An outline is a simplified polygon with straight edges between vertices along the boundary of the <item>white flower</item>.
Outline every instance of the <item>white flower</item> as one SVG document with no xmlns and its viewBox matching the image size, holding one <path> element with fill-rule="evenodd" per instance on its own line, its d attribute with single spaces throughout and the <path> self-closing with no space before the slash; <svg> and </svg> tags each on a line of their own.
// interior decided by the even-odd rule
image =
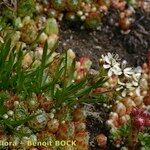
<svg viewBox="0 0 150 150">
<path fill-rule="evenodd" d="M 121 94 L 122 97 L 125 97 L 127 93 L 126 84 L 120 81 L 120 79 L 118 79 L 118 85 L 119 85 L 117 89 L 116 87 L 116 91 L 122 91 Z"/>
<path fill-rule="evenodd" d="M 135 89 L 134 85 L 131 83 L 126 83 L 126 88 L 130 90 L 131 91 Z"/>
<path fill-rule="evenodd" d="M 124 89 L 125 85 L 125 83 L 121 82 L 119 78 L 118 81 L 118 85 L 119 85 L 117 89 L 116 87 L 116 91 L 120 91 L 120 90 Z"/>
<path fill-rule="evenodd" d="M 139 86 L 138 89 L 137 87 L 135 91 L 137 96 L 141 96 L 141 91 Z"/>
<path fill-rule="evenodd" d="M 110 78 L 113 74 L 116 75 L 121 75 L 122 73 L 121 68 L 120 70 L 119 66 L 115 65 L 116 66 L 112 66 L 108 71 L 108 75 Z"/>
<path fill-rule="evenodd" d="M 132 82 L 131 80 L 132 84 L 136 87 L 139 86 L 139 82 L 141 78 L 141 75 L 142 71 L 141 67 L 138 67 L 134 69 L 134 73 L 132 75 Z"/>
<path fill-rule="evenodd" d="M 136 88 L 139 84 L 137 81 L 133 80 L 132 83 Z"/>
<path fill-rule="evenodd" d="M 126 67 L 127 65 L 127 61 L 125 60 L 123 60 L 121 66 L 122 71 L 125 76 L 125 77 L 130 78 L 131 78 L 131 77 L 134 72 L 132 68 L 130 67 Z"/>
<path fill-rule="evenodd" d="M 141 77 L 142 72 L 142 68 L 140 67 L 136 67 L 134 70 L 134 74 L 132 75 L 134 80 L 138 82 L 139 82 L 139 81 Z"/>
<path fill-rule="evenodd" d="M 103 54 L 102 56 L 102 60 L 107 64 L 103 65 L 105 66 L 104 69 L 106 66 L 106 69 L 110 68 L 112 66 L 116 65 L 116 63 L 119 64 L 117 61 L 119 57 L 118 55 L 114 55 L 110 53 L 108 53 L 108 54 L 104 56 Z"/>
<path fill-rule="evenodd" d="M 127 93 L 127 89 L 124 89 L 121 94 L 123 96 L 121 97 L 126 97 Z"/>
<path fill-rule="evenodd" d="M 122 69 L 126 68 L 127 64 L 127 61 L 125 60 L 123 60 L 121 64 L 121 68 L 124 68 Z"/>
<path fill-rule="evenodd" d="M 128 67 L 124 69 L 123 72 L 124 75 L 129 78 L 133 75 L 133 69 L 130 67 Z"/>
<path fill-rule="evenodd" d="M 121 82 L 119 78 L 118 80 L 118 84 L 124 86 L 125 86 L 125 83 Z"/>
<path fill-rule="evenodd" d="M 126 87 L 126 83 L 119 80 L 121 79 L 118 79 L 118 80 L 118 85 L 125 87 Z"/>
<path fill-rule="evenodd" d="M 118 85 L 119 85 L 116 89 L 116 91 L 121 91 L 121 95 L 122 97 L 126 97 L 126 96 L 129 92 L 134 90 L 135 88 L 135 86 L 131 83 L 133 82 L 127 82 L 125 83 L 120 81 L 120 79 L 118 79 Z"/>
<path fill-rule="evenodd" d="M 108 75 L 109 77 L 113 75 L 113 74 L 117 75 L 121 75 L 122 73 L 121 68 L 120 70 L 120 65 L 117 61 L 119 57 L 118 55 L 114 55 L 110 53 L 109 52 L 106 56 L 102 55 L 102 59 L 104 62 L 104 66 L 103 64 L 104 69 L 108 69 Z"/>
</svg>

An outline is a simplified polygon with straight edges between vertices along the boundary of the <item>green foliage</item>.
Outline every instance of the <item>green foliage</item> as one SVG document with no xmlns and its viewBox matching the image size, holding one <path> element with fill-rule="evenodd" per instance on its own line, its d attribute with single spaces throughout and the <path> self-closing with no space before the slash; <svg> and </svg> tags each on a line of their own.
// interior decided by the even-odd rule
<svg viewBox="0 0 150 150">
<path fill-rule="evenodd" d="M 43 72 L 46 66 L 45 61 L 46 63 L 47 51 L 47 46 L 45 46 L 45 47 L 41 63 L 41 65 L 34 69 L 32 67 L 26 70 L 22 68 L 22 61 L 24 56 L 23 53 L 22 49 L 20 48 L 19 52 L 16 53 L 15 48 L 11 49 L 10 44 L 11 46 L 11 42 L 10 39 L 5 40 L 5 43 L 0 46 L 0 89 L 3 90 L 9 90 L 19 94 L 20 93 L 22 92 L 29 96 L 30 95 L 33 93 L 37 93 L 41 91 L 41 89 L 44 89 L 45 83 L 43 83 L 43 78 L 45 78 L 45 75 L 44 77 Z"/>
<path fill-rule="evenodd" d="M 15 49 L 10 49 L 11 41 L 7 39 L 5 43 L 1 45 L 0 50 L 0 89 L 3 90 L 10 90 L 16 93 L 23 93 L 27 96 L 31 96 L 33 92 L 34 93 L 40 93 L 46 91 L 50 91 L 52 98 L 57 100 L 60 104 L 64 102 L 68 104 L 73 104 L 76 102 L 76 98 L 82 98 L 89 93 L 94 89 L 103 85 L 104 82 L 106 81 L 105 78 L 100 78 L 96 83 L 92 85 L 88 85 L 88 81 L 86 77 L 82 81 L 78 82 L 71 82 L 74 81 L 75 65 L 75 61 L 73 61 L 69 70 L 68 71 L 67 60 L 67 53 L 63 55 L 60 59 L 60 63 L 58 65 L 53 79 L 50 79 L 49 73 L 45 72 L 45 71 L 49 65 L 47 62 L 53 51 L 52 50 L 49 54 L 47 50 L 48 48 L 47 42 L 45 45 L 41 63 L 37 68 L 32 68 L 32 66 L 26 70 L 22 68 L 21 64 L 22 66 L 23 53 L 20 47 L 20 49 L 18 53 L 16 53 Z M 59 84 L 60 88 L 57 88 Z M 59 79 L 64 78 L 61 80 Z"/>
<path fill-rule="evenodd" d="M 92 85 L 89 85 L 87 76 L 80 81 L 78 82 L 73 81 L 75 80 L 74 76 L 75 70 L 75 61 L 72 62 L 69 69 L 68 68 L 67 58 L 67 54 L 66 52 L 64 56 L 63 54 L 61 59 L 60 57 L 60 61 L 55 72 L 53 81 L 52 82 L 50 85 L 50 90 L 52 98 L 56 100 L 59 107 L 62 103 L 66 103 L 64 104 L 71 106 L 77 103 L 82 103 L 87 102 L 94 103 L 91 98 L 91 102 L 89 99 L 89 94 L 92 90 L 102 86 L 106 81 L 107 80 L 103 77 L 101 78 L 96 82 Z M 98 101 L 102 101 L 102 98 L 104 101 L 104 97 L 99 97 L 99 99 L 96 99 L 98 103 Z M 63 80 L 59 80 L 62 78 L 63 78 Z M 57 86 L 60 85 L 60 87 Z"/>
<path fill-rule="evenodd" d="M 3 126 L 4 127 L 6 131 L 11 132 L 12 132 L 19 135 L 20 134 L 16 129 L 17 127 L 25 124 L 36 117 L 36 116 L 40 115 L 39 114 L 37 115 L 31 115 L 24 117 L 26 118 L 16 120 L 4 119 L 1 117 L 0 118 L 1 118 L 0 122 L 1 126 Z"/>
<path fill-rule="evenodd" d="M 126 0 L 126 1 L 128 5 L 132 5 L 133 4 L 133 0 Z"/>
<path fill-rule="evenodd" d="M 49 67 L 52 62 L 48 62 L 53 52 L 53 50 L 49 52 L 48 49 L 48 43 L 45 43 L 42 56 L 41 63 L 36 67 L 32 67 L 32 63 L 26 70 L 22 66 L 22 61 L 24 57 L 23 51 L 21 47 L 17 52 L 15 48 L 11 48 L 11 41 L 9 36 L 6 36 L 4 40 L 5 42 L 0 44 L 0 91 L 6 91 L 11 92 L 22 97 L 26 99 L 31 97 L 33 93 L 38 94 L 46 93 L 51 96 L 51 97 L 55 102 L 55 107 L 62 107 L 64 103 L 69 107 L 72 108 L 73 105 L 81 103 L 95 103 L 101 101 L 101 102 L 105 100 L 105 96 L 101 95 L 102 94 L 96 95 L 92 95 L 92 90 L 102 86 L 106 80 L 104 77 L 102 77 L 91 85 L 88 81 L 87 76 L 80 81 L 75 81 L 76 64 L 74 59 L 71 64 L 68 63 L 68 59 L 67 52 L 61 55 L 58 65 L 55 65 L 56 69 L 53 76 L 48 72 Z M 7 131 L 15 132 L 15 127 L 25 124 L 29 121 L 35 117 L 35 115 L 28 115 L 23 118 L 15 120 L 3 119 L 3 115 L 6 113 L 6 109 L 4 106 L 4 102 L 7 98 L 7 93 L 0 92 L 0 115 L 1 119 L 0 124 L 4 126 Z"/>
<path fill-rule="evenodd" d="M 16 135 L 17 133 L 16 129 L 15 131 L 16 127 L 17 127 L 26 123 L 36 117 L 38 115 L 29 115 L 22 119 L 16 119 L 18 120 L 14 119 L 5 119 L 4 120 L 3 115 L 7 113 L 7 111 L 4 105 L 4 102 L 9 98 L 8 96 L 8 92 L 5 92 L 1 91 L 0 94 L 0 125 L 5 128 L 5 130 L 9 131 L 10 132 L 14 132 Z"/>
<path fill-rule="evenodd" d="M 47 35 L 58 34 L 59 32 L 58 25 L 55 19 L 54 18 L 51 18 L 47 19 L 47 21 L 45 27 L 45 32 Z"/>
<path fill-rule="evenodd" d="M 35 1 L 33 0 L 24 0 L 26 1 L 22 0 L 18 0 L 18 5 L 17 3 L 18 9 L 17 10 L 18 16 L 23 17 L 28 16 L 32 16 L 35 11 Z"/>
<path fill-rule="evenodd" d="M 114 140 L 115 139 L 119 139 L 123 137 L 123 139 L 124 137 L 126 141 L 129 142 L 128 139 L 129 141 L 131 130 L 131 126 L 128 124 L 126 124 L 124 125 L 112 132 L 111 131 L 111 135 L 110 138 Z"/>
<path fill-rule="evenodd" d="M 4 103 L 7 98 L 7 93 L 5 92 L 0 92 L 0 117 L 4 116 L 2 115 L 6 113 L 6 108 L 4 107 Z"/>
<path fill-rule="evenodd" d="M 150 148 L 150 134 L 146 133 L 139 133 L 138 138 L 142 148 L 142 150 L 149 150 Z"/>
<path fill-rule="evenodd" d="M 33 14 L 35 11 L 35 1 L 33 0 L 16 0 L 12 1 L 6 1 L 4 2 L 3 0 L 3 6 L 1 3 L 0 10 L 0 15 L 4 17 L 0 18 L 0 28 L 6 24 L 8 25 L 8 24 L 13 26 L 15 23 L 16 18 L 18 17 L 33 16 Z"/>
</svg>

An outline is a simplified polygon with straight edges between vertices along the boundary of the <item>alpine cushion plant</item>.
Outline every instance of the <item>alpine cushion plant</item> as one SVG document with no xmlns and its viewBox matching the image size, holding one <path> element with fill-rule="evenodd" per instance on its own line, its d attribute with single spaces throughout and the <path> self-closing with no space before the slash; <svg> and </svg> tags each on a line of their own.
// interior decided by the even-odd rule
<svg viewBox="0 0 150 150">
<path fill-rule="evenodd" d="M 140 132 L 144 132 L 144 130 L 148 127 L 150 127 L 150 115 L 148 111 L 143 109 L 134 108 L 131 113 L 131 136 L 129 148 L 130 146 L 133 149 L 135 149 L 137 145 L 138 141 L 138 136 Z"/>
<path fill-rule="evenodd" d="M 3 27 L 7 24 L 12 24 L 15 28 L 21 25 L 20 22 L 21 21 L 23 17 L 29 16 L 38 19 L 37 15 L 41 15 L 39 16 L 45 18 L 51 17 L 49 18 L 54 18 L 60 21 L 64 18 L 70 22 L 77 22 L 83 29 L 83 27 L 90 28 L 94 29 L 99 27 L 102 23 L 103 19 L 102 18 L 108 13 L 111 8 L 115 9 L 118 13 L 118 27 L 120 27 L 123 32 L 121 33 L 129 33 L 135 21 L 135 14 L 138 8 L 147 12 L 149 12 L 150 5 L 149 1 L 145 0 L 121 0 L 123 1 L 117 0 L 87 0 L 89 1 L 81 0 L 54 0 L 50 1 L 46 0 L 45 1 L 37 0 L 29 0 L 25 1 L 21 0 L 20 1 L 16 0 L 10 1 L 2 0 L 2 2 L 0 2 L 0 14 L 4 17 L 0 17 L 0 21 L 4 22 L 3 23 Z"/>
<path fill-rule="evenodd" d="M 122 64 L 118 64 L 118 57 L 113 58 L 115 57 L 113 55 L 109 54 L 104 57 L 104 55 L 100 61 L 100 65 L 104 68 L 103 73 L 107 73 L 110 77 L 106 83 L 105 82 L 106 89 L 111 88 L 116 90 L 113 93 L 115 97 L 114 97 L 116 101 L 112 104 L 112 109 L 109 115 L 109 119 L 105 122 L 110 128 L 110 138 L 114 144 L 115 147 L 120 147 L 125 146 L 131 149 L 135 149 L 139 146 L 141 146 L 137 136 L 140 134 L 149 134 L 148 130 L 150 126 L 149 109 L 148 97 L 149 93 L 149 52 L 148 55 L 148 62 L 144 64 L 142 68 L 137 67 L 136 69 L 131 68 L 129 67 L 125 68 L 124 65 L 124 61 L 122 61 L 123 65 L 123 67 L 122 68 Z M 126 86 L 126 88 L 128 88 L 125 95 L 123 94 Z M 113 67 L 119 68 L 115 70 L 114 70 Z M 120 85 L 124 86 L 121 89 Z M 116 73 L 116 70 L 120 70 L 118 71 Z M 119 81 L 114 81 L 114 80 L 118 80 Z M 127 86 L 123 85 L 127 84 Z"/>
<path fill-rule="evenodd" d="M 142 149 L 147 150 L 150 148 L 150 142 L 149 144 L 150 139 L 150 135 L 148 133 L 144 133 L 140 132 L 138 136 L 138 139 L 142 148 Z"/>
<path fill-rule="evenodd" d="M 149 11 L 150 4 L 148 1 L 144 0 L 121 0 L 123 1 L 117 0 L 87 0 L 89 1 L 81 0 L 55 0 L 51 1 L 37 1 L 36 4 L 36 10 L 37 12 L 42 14 L 46 14 L 51 17 L 53 17 L 60 21 L 64 18 L 67 19 L 64 21 L 74 22 L 72 23 L 77 22 L 78 26 L 81 26 L 81 28 L 85 28 L 83 27 L 95 29 L 99 27 L 102 23 L 103 19 L 102 18 L 106 16 L 112 8 L 118 12 L 118 27 L 120 27 L 123 32 L 121 33 L 129 33 L 133 24 L 135 21 L 135 16 L 134 16 L 138 8 L 147 12 Z"/>
<path fill-rule="evenodd" d="M 85 103 L 94 103 L 99 101 L 103 101 L 105 97 L 101 97 L 101 93 L 96 95 L 100 97 L 92 101 L 94 95 L 93 90 L 101 87 L 106 81 L 106 77 L 101 77 L 95 81 L 91 84 L 88 80 L 88 72 L 90 68 L 90 64 L 88 59 L 84 59 L 79 63 L 83 64 L 81 66 L 77 65 L 80 64 L 75 61 L 75 57 L 70 56 L 75 56 L 71 50 L 67 51 L 63 54 L 59 54 L 58 63 L 54 63 L 55 59 L 52 58 L 55 56 L 53 51 L 48 51 L 48 43 L 46 42 L 44 46 L 43 53 L 41 57 L 40 63 L 35 66 L 33 62 L 37 59 L 30 59 L 34 61 L 27 67 L 24 67 L 24 63 L 29 60 L 24 60 L 28 52 L 24 54 L 21 46 L 19 51 L 11 47 L 11 41 L 8 35 L 4 40 L 5 42 L 0 44 L 0 104 L 1 102 L 0 111 L 0 116 L 1 120 L 0 123 L 3 134 L 2 140 L 7 139 L 8 142 L 11 135 L 11 140 L 17 137 L 19 141 L 20 141 L 16 147 L 19 148 L 25 147 L 23 148 L 27 149 L 31 147 L 26 144 L 28 140 L 32 140 L 33 137 L 38 139 L 39 136 L 44 134 L 44 130 L 50 137 L 48 138 L 56 137 L 53 139 L 59 139 L 64 140 L 70 138 L 78 140 L 79 149 L 86 150 L 88 149 L 88 134 L 85 128 L 85 122 L 86 116 L 83 108 L 78 107 Z M 81 68 L 86 71 L 82 77 L 79 71 Z M 54 70 L 52 75 L 50 69 Z M 24 132 L 25 129 L 31 132 Z M 34 57 L 34 51 L 32 57 Z M 80 81 L 79 78 L 79 74 L 80 76 Z"/>
</svg>

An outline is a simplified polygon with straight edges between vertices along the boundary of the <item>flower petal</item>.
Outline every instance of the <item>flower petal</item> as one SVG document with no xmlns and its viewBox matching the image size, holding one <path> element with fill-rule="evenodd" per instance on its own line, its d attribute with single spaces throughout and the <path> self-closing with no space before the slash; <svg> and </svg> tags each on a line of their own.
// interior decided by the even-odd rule
<svg viewBox="0 0 150 150">
<path fill-rule="evenodd" d="M 113 73 L 111 69 L 109 69 L 108 74 L 109 77 L 111 77 Z"/>
<path fill-rule="evenodd" d="M 110 65 L 109 64 L 105 64 L 102 66 L 106 69 L 110 68 Z"/>
<path fill-rule="evenodd" d="M 122 90 L 124 91 L 120 94 L 124 97 L 126 97 L 127 92 L 125 88 L 125 90 Z"/>
<path fill-rule="evenodd" d="M 110 60 L 108 56 L 105 56 L 104 61 L 109 64 L 111 64 Z"/>
</svg>

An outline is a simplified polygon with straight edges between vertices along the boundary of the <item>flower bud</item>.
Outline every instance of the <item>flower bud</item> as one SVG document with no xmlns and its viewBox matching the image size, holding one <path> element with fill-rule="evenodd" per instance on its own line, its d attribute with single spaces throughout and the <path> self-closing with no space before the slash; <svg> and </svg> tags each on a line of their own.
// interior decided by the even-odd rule
<svg viewBox="0 0 150 150">
<path fill-rule="evenodd" d="M 72 49 L 69 49 L 67 52 L 68 56 L 73 60 L 76 56 Z"/>
<path fill-rule="evenodd" d="M 6 113 L 10 116 L 13 116 L 14 112 L 11 110 L 10 110 Z"/>
<path fill-rule="evenodd" d="M 46 41 L 48 37 L 46 33 L 43 32 L 43 34 L 42 32 L 39 38 L 39 42 L 42 44 L 44 44 Z"/>
<path fill-rule="evenodd" d="M 47 20 L 46 25 L 45 32 L 47 35 L 58 34 L 59 30 L 58 29 L 58 25 L 55 19 L 53 18 L 51 18 Z"/>
<path fill-rule="evenodd" d="M 27 53 L 24 57 L 22 62 L 22 66 L 23 68 L 27 68 L 31 65 L 33 61 L 33 57 L 32 57 L 31 53 Z"/>
<path fill-rule="evenodd" d="M 8 119 L 8 115 L 6 114 L 4 114 L 3 117 L 4 119 Z"/>
<path fill-rule="evenodd" d="M 58 35 L 54 34 L 51 34 L 51 36 L 49 36 L 47 41 L 48 43 L 48 48 L 51 50 L 54 48 L 57 43 L 58 39 Z"/>
<path fill-rule="evenodd" d="M 107 137 L 103 134 L 99 134 L 96 138 L 96 140 L 99 146 L 102 148 L 106 147 L 107 141 Z"/>
</svg>

